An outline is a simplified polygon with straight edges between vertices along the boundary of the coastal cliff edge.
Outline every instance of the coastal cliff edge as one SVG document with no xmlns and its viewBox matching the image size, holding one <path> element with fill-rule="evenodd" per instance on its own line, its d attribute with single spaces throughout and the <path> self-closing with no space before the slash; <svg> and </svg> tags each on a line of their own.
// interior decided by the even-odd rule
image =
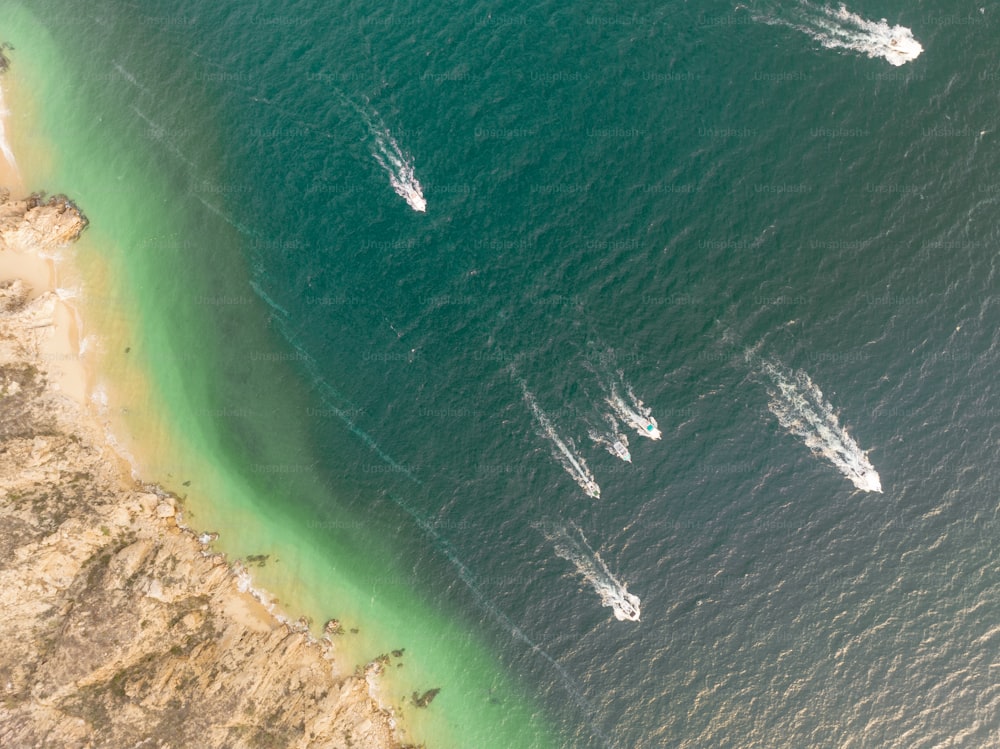
<svg viewBox="0 0 1000 749">
<path fill-rule="evenodd" d="M 22 279 L 0 282 L 0 642 L 0 747 L 219 747 L 355 747 L 397 749 L 403 746 L 392 713 L 378 705 L 379 658 L 351 673 L 339 673 L 333 657 L 333 635 L 316 641 L 304 625 L 276 619 L 247 588 L 247 570 L 208 549 L 208 538 L 182 526 L 180 502 L 164 490 L 134 481 L 89 411 L 60 390 L 45 351 L 45 340 L 54 334 L 53 316 L 58 300 L 53 292 L 30 288 Z M 0 190 L 0 253 L 35 251 L 73 241 L 87 225 L 84 216 L 64 197 L 13 200 Z"/>
</svg>

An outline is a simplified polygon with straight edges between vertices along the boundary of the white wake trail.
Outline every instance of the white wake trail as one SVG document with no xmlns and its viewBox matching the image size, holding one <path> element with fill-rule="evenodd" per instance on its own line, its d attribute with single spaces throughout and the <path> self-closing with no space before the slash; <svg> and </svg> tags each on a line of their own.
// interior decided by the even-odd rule
<svg viewBox="0 0 1000 749">
<path fill-rule="evenodd" d="M 605 401 L 612 409 L 616 417 L 626 426 L 632 427 L 641 435 L 654 440 L 659 440 L 662 436 L 651 410 L 636 395 L 622 369 L 612 370 L 610 363 L 617 361 L 619 357 L 611 347 L 596 349 L 595 353 L 599 363 L 596 367 L 585 363 L 587 368 L 595 374 L 605 395 Z M 621 395 L 624 390 L 625 398 Z"/>
<path fill-rule="evenodd" d="M 389 497 L 415 520 L 424 532 L 437 544 L 439 549 L 457 570 L 460 578 L 474 596 L 479 606 L 507 629 L 514 638 L 522 642 L 551 665 L 561 680 L 564 688 L 570 696 L 585 713 L 595 734 L 601 738 L 606 748 L 610 747 L 610 739 L 592 719 L 596 712 L 595 708 L 582 693 L 576 680 L 546 651 L 531 639 L 501 611 L 497 608 L 481 590 L 474 576 L 461 560 L 449 542 L 440 536 L 436 530 L 434 524 L 424 517 L 399 496 L 389 493 Z"/>
<path fill-rule="evenodd" d="M 422 188 L 415 176 L 413 166 L 410 160 L 401 150 L 398 144 L 386 130 L 373 130 L 377 151 L 372 153 L 376 160 L 389 175 L 390 183 L 398 195 L 404 198 L 415 211 L 426 212 L 426 201 L 422 193 Z"/>
<path fill-rule="evenodd" d="M 610 383 L 610 397 L 607 398 L 607 402 L 623 422 L 631 426 L 640 434 L 654 440 L 659 440 L 662 436 L 655 418 L 652 417 L 651 410 L 637 397 L 628 383 L 624 381 L 623 373 L 619 371 L 618 376 L 625 384 L 625 389 L 628 400 L 622 397 L 615 382 Z"/>
<path fill-rule="evenodd" d="M 588 495 L 596 499 L 600 497 L 600 488 L 582 456 L 575 451 L 575 446 L 570 439 L 563 440 L 559 436 L 545 412 L 538 405 L 534 396 L 528 389 L 526 384 L 523 380 L 519 380 L 525 401 L 542 430 L 542 435 L 550 441 L 554 447 L 553 454 L 563 467 L 584 491 Z"/>
<path fill-rule="evenodd" d="M 571 523 L 569 528 L 551 523 L 538 523 L 534 525 L 553 545 L 557 555 L 573 564 L 580 575 L 590 584 L 600 597 L 602 606 L 611 607 L 616 618 L 621 621 L 640 621 L 640 598 L 628 592 L 626 584 L 622 583 L 611 573 L 602 559 L 589 545 L 581 529 Z"/>
<path fill-rule="evenodd" d="M 917 58 L 923 51 L 923 47 L 914 37 L 911 29 L 898 25 L 890 26 L 884 18 L 876 22 L 862 17 L 850 11 L 842 4 L 837 7 L 815 5 L 807 0 L 801 0 L 795 8 L 780 15 L 755 13 L 753 19 L 771 25 L 780 25 L 805 33 L 825 47 L 832 49 L 845 49 L 865 54 L 870 58 L 883 58 L 893 66 L 901 66 Z"/>
<path fill-rule="evenodd" d="M 415 176 L 412 158 L 405 153 L 374 109 L 365 110 L 349 98 L 341 94 L 342 99 L 358 113 L 367 126 L 374 145 L 372 156 L 388 175 L 390 183 L 397 195 L 403 198 L 416 211 L 425 213 L 427 204 L 422 192 L 422 187 Z"/>
<path fill-rule="evenodd" d="M 628 440 L 627 436 L 619 431 L 619 426 L 618 422 L 613 415 L 608 414 L 606 418 L 610 427 L 610 432 L 604 434 L 596 429 L 591 429 L 588 433 L 590 437 L 594 442 L 603 446 L 612 455 L 619 458 L 624 461 L 631 463 L 632 459 L 628 446 Z"/>
<path fill-rule="evenodd" d="M 790 371 L 776 361 L 761 360 L 760 370 L 769 378 L 771 385 L 768 389 L 770 396 L 769 409 L 789 432 L 801 438 L 814 454 L 829 461 L 860 490 L 882 492 L 880 477 L 862 449 L 840 424 L 832 406 L 825 398 L 822 392 L 803 370 Z M 747 358 L 752 359 L 754 355 L 748 351 Z"/>
</svg>

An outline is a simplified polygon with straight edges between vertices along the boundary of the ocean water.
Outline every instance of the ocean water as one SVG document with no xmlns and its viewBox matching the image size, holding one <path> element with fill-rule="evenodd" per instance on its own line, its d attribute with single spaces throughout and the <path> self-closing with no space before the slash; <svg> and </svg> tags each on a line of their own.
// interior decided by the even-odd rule
<svg viewBox="0 0 1000 749">
<path fill-rule="evenodd" d="M 79 254 L 93 281 L 78 294 L 101 340 L 111 431 L 132 436 L 138 472 L 188 497 L 192 524 L 221 531 L 220 549 L 271 556 L 255 574 L 291 614 L 345 622 L 344 651 L 358 661 L 405 647 L 386 678 L 385 698 L 429 747 L 982 746 L 1000 742 L 997 672 L 997 419 L 996 121 L 995 9 L 940 3 L 707 3 L 435 5 L 296 2 L 44 2 L 0 4 L 15 51 L 10 105 L 30 98 L 49 162 L 37 157 L 38 186 L 72 195 L 93 221 Z M 608 432 L 614 394 L 639 417 L 650 413 L 663 436 L 651 441 L 626 424 L 631 463 L 620 461 L 587 435 Z M 625 588 L 642 602 L 639 622 L 615 617 Z M 586 543 L 553 545 L 554 527 L 581 532 Z M 430 707 L 415 708 L 412 693 L 441 688 Z"/>
</svg>

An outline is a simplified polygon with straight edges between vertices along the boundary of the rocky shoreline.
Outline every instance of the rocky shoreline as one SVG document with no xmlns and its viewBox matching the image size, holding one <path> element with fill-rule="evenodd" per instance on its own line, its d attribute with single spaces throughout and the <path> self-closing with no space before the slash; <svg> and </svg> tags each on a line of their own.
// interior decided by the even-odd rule
<svg viewBox="0 0 1000 749">
<path fill-rule="evenodd" d="M 208 550 L 209 534 L 198 535 L 179 522 L 180 502 L 163 490 L 135 483 L 88 410 L 60 391 L 42 349 L 54 332 L 55 293 L 35 293 L 21 280 L 0 282 L 0 642 L 0 747 L 219 747 L 353 747 L 402 749 L 402 738 L 391 712 L 378 705 L 377 681 L 385 659 L 380 657 L 351 673 L 339 673 L 333 655 L 334 627 L 318 642 L 303 624 L 279 620 L 248 590 L 246 569 Z M 0 252 L 38 251 L 75 240 L 86 226 L 86 219 L 67 198 L 35 196 L 14 202 L 4 190 L 0 194 Z"/>
</svg>

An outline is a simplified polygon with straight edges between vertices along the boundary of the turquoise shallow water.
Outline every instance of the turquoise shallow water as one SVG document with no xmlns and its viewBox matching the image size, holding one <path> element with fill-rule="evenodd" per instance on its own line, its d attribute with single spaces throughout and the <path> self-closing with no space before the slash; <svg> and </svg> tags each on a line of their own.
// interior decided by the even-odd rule
<svg viewBox="0 0 1000 749">
<path fill-rule="evenodd" d="M 504 725 L 515 737 L 496 746 L 933 746 L 957 737 L 981 746 L 996 740 L 996 408 L 996 202 L 994 16 L 933 3 L 850 5 L 860 17 L 909 26 L 926 51 L 900 68 L 856 50 L 823 48 L 830 34 L 859 43 L 876 32 L 843 20 L 832 30 L 821 6 L 734 5 L 428 5 L 172 3 L 168 9 L 108 2 L 83 13 L 53 1 L 47 22 L 69 57 L 89 49 L 81 95 L 95 99 L 163 181 L 163 205 L 180 233 L 132 248 L 122 266 L 160 303 L 143 305 L 150 367 L 184 373 L 158 377 L 184 428 L 204 435 L 220 466 L 245 484 L 241 505 L 258 520 L 253 543 L 311 547 L 291 564 L 318 589 L 329 583 L 308 560 L 324 558 L 358 618 L 417 604 L 453 624 L 441 638 L 431 617 L 408 649 L 439 654 L 461 642 L 490 656 L 439 670 L 441 696 L 428 710 L 429 738 L 481 747 L 470 726 Z M 809 373 L 879 472 L 884 494 L 863 493 L 781 426 L 768 409 L 767 384 L 743 355 L 755 345 L 760 354 Z M 642 601 L 642 622 L 619 622 L 533 524 L 577 523 L 607 565 Z M 587 439 L 608 413 L 603 388 L 619 372 L 660 423 L 661 442 L 631 436 L 632 465 L 620 462 Z M 522 396 L 519 379 L 601 484 L 602 499 L 587 498 L 560 463 Z M 411 161 L 427 202 L 426 214 L 410 209 L 377 160 L 396 151 Z M 463 670 L 476 673 L 468 690 L 448 686 Z M 95 150 L 113 155 L 116 144 L 95 139 Z M 403 616 L 386 636 L 407 637 Z M 513 714 L 536 716 L 515 731 Z"/>
</svg>

